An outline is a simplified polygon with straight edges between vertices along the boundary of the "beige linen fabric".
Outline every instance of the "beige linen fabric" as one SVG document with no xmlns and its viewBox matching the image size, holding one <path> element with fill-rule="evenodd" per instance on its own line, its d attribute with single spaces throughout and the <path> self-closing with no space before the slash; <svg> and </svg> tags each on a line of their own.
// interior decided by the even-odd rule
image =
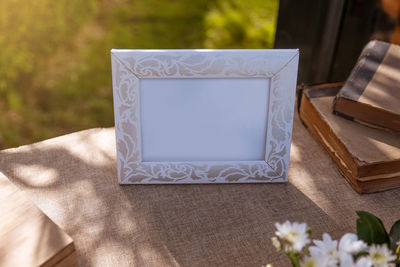
<svg viewBox="0 0 400 267">
<path fill-rule="evenodd" d="M 320 145 L 312 137 L 295 116 L 289 182 L 285 184 L 184 185 L 133 185 L 121 186 L 117 183 L 114 129 L 93 129 L 75 133 L 34 144 L 0 152 L 0 170 L 14 183 L 24 190 L 29 197 L 56 223 L 74 239 L 80 266 L 260 266 L 270 262 L 277 266 L 288 266 L 289 262 L 283 254 L 275 251 L 270 240 L 275 231 L 274 223 L 287 220 L 305 222 L 314 229 L 314 238 L 320 238 L 323 232 L 329 232 L 336 238 L 349 231 L 355 232 L 356 210 L 367 210 L 382 218 L 387 227 L 400 217 L 400 189 L 362 196 L 353 191 L 340 174 L 337 167 Z"/>
</svg>

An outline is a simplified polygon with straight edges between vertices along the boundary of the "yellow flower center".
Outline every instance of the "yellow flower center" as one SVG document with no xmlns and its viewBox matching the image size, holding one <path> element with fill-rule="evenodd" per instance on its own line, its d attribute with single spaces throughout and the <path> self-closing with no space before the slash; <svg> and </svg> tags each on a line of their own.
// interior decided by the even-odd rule
<svg viewBox="0 0 400 267">
<path fill-rule="evenodd" d="M 387 261 L 385 255 L 381 253 L 377 252 L 376 253 L 372 253 L 370 256 L 373 262 L 378 263 L 385 262 Z"/>
<path fill-rule="evenodd" d="M 290 240 L 294 240 L 298 239 L 299 235 L 298 232 L 292 232 L 294 231 L 290 232 L 289 232 L 288 236 Z"/>
<path fill-rule="evenodd" d="M 316 261 L 313 259 L 311 259 L 305 263 L 306 264 L 302 266 L 306 267 L 316 267 Z"/>
</svg>

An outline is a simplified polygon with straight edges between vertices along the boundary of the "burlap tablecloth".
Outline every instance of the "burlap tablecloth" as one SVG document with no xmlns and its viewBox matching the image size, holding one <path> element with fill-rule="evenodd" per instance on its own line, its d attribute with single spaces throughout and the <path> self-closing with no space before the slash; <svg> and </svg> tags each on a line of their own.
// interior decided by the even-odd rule
<svg viewBox="0 0 400 267">
<path fill-rule="evenodd" d="M 184 185 L 139 185 L 121 186 L 117 184 L 116 170 L 114 129 L 91 129 L 17 148 L 0 151 L 0 169 L 11 181 L 24 190 L 29 198 L 74 239 L 80 266 L 260 266 L 270 262 L 277 266 L 288 266 L 289 262 L 283 254 L 275 251 L 270 240 L 275 231 L 274 224 L 285 220 L 307 222 L 314 232 L 313 237 L 320 238 L 323 232 L 329 232 L 336 239 L 346 232 L 355 232 L 356 210 L 367 210 L 382 218 L 387 227 L 400 217 L 400 189 L 366 195 L 359 195 L 351 189 L 339 172 L 335 164 L 299 121 L 296 114 L 294 125 L 289 181 L 285 184 Z"/>
</svg>

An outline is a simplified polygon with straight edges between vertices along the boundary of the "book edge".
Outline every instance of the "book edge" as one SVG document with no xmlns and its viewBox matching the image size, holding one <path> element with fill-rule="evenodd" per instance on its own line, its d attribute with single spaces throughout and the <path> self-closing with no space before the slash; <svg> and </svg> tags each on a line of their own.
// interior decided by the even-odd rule
<svg viewBox="0 0 400 267">
<path fill-rule="evenodd" d="M 348 163 L 344 162 L 345 155 L 339 156 L 337 152 L 333 149 L 331 145 L 327 145 L 327 140 L 324 141 L 320 134 L 316 132 L 314 126 L 311 130 L 309 124 L 304 120 L 301 105 L 304 103 L 302 99 L 299 109 L 300 119 L 305 126 L 312 134 L 325 149 L 338 166 L 341 173 L 345 178 L 358 193 L 371 193 L 400 187 L 400 177 L 399 172 L 358 177 L 363 168 L 383 164 L 398 163 L 400 160 L 378 162 L 368 163 L 360 160 L 351 153 L 350 153 L 345 144 L 335 133 L 334 135 L 349 156 L 353 160 L 349 164 L 353 164 L 357 171 L 357 175 L 352 175 L 353 171 L 350 170 Z M 319 117 L 330 131 L 333 132 L 326 120 L 311 102 L 308 96 L 314 96 L 308 92 L 314 90 L 321 88 L 315 88 L 304 86 L 303 85 L 301 98 L 307 98 L 307 100 L 311 106 L 319 116 Z M 385 182 L 379 185 L 376 183 L 382 183 L 383 180 Z M 324 95 L 328 97 L 333 95 Z"/>
<path fill-rule="evenodd" d="M 357 101 L 364 91 L 368 84 L 372 79 L 378 68 L 380 64 L 384 58 L 391 45 L 391 44 L 384 42 L 375 40 L 369 42 L 364 48 L 360 55 L 360 56 L 349 77 L 339 92 L 337 96 L 338 97 L 346 98 L 355 101 Z M 372 68 L 365 68 L 366 65 L 372 62 Z"/>
</svg>

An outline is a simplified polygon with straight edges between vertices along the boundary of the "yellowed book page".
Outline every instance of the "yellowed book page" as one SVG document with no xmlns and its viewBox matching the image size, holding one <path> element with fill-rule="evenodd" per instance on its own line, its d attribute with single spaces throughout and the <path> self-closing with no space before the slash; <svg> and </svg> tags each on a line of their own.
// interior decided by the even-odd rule
<svg viewBox="0 0 400 267">
<path fill-rule="evenodd" d="M 400 139 L 398 135 L 371 128 L 335 115 L 332 112 L 332 107 L 333 97 L 321 97 L 310 99 L 313 104 L 321 114 L 321 116 L 325 119 L 336 135 L 345 145 L 351 154 L 360 160 L 370 163 L 396 160 L 400 160 Z"/>
</svg>

